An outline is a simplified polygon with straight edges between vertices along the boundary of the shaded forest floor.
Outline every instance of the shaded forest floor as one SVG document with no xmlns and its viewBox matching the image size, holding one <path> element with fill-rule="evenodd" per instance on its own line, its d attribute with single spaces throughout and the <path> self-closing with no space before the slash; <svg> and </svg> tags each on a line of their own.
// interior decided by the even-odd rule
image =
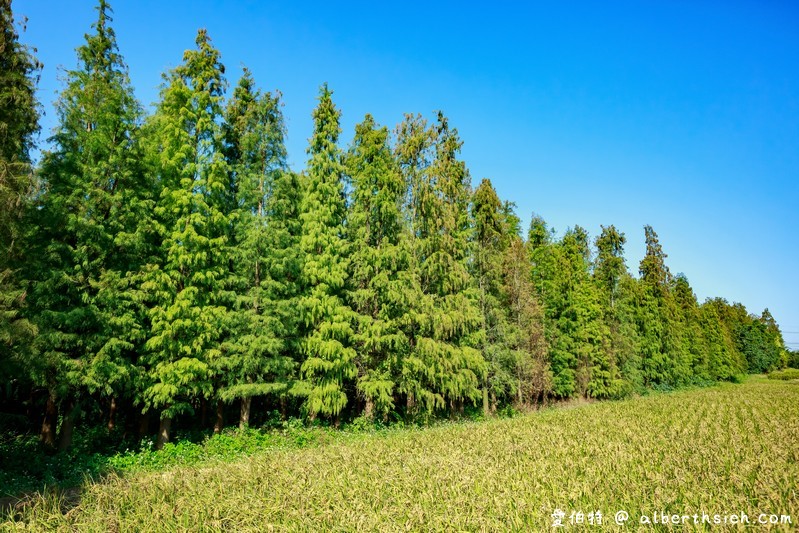
<svg viewBox="0 0 799 533">
<path fill-rule="evenodd" d="M 429 428 L 350 432 L 303 429 L 311 436 L 307 442 L 286 441 L 260 451 L 242 451 L 237 459 L 221 454 L 161 467 L 131 464 L 69 493 L 51 492 L 21 500 L 6 517 L 8 526 L 91 530 L 216 529 L 250 530 L 281 529 L 361 530 L 468 530 L 549 529 L 557 509 L 564 510 L 566 526 L 572 512 L 601 513 L 603 525 L 611 525 L 618 510 L 628 512 L 633 530 L 642 516 L 662 512 L 670 514 L 746 514 L 753 522 L 761 513 L 791 516 L 792 523 L 771 527 L 792 531 L 799 515 L 799 382 L 750 378 L 747 382 L 611 402 L 597 402 L 570 409 L 551 409 L 512 418 L 443 425 Z"/>
</svg>

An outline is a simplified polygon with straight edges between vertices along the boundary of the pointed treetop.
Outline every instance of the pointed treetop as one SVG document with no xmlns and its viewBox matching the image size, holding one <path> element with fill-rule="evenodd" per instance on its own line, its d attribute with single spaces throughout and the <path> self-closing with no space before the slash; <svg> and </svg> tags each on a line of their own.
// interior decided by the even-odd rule
<svg viewBox="0 0 799 533">
<path fill-rule="evenodd" d="M 224 76 L 225 68 L 221 61 L 221 53 L 214 47 L 206 29 L 199 28 L 196 39 L 196 49 L 187 49 L 183 55 L 183 63 L 170 72 L 164 75 L 167 86 L 174 82 L 175 78 L 180 79 L 194 91 L 203 93 L 210 96 L 210 100 L 203 99 L 199 104 L 203 107 L 208 107 L 214 113 L 218 113 L 221 100 L 227 86 L 227 82 Z"/>
<path fill-rule="evenodd" d="M 696 296 L 687 278 L 684 273 L 678 273 L 674 278 L 674 290 L 675 298 L 679 305 L 684 308 L 688 308 L 696 305 Z"/>
<path fill-rule="evenodd" d="M 327 153 L 333 153 L 333 148 L 338 141 L 339 136 L 341 132 L 340 121 L 341 112 L 335 106 L 332 100 L 332 92 L 325 82 L 320 88 L 318 99 L 319 103 L 317 107 L 313 110 L 314 128 L 313 135 L 307 150 L 308 154 L 312 155 Z"/>
<path fill-rule="evenodd" d="M 589 262 L 591 253 L 589 245 L 589 236 L 587 231 L 577 224 L 573 229 L 571 228 L 567 230 L 563 238 L 563 243 L 567 250 L 580 258 L 587 263 Z"/>
<path fill-rule="evenodd" d="M 473 197 L 473 209 L 478 242 L 482 245 L 488 245 L 495 246 L 499 244 L 502 238 L 504 232 L 502 216 L 502 204 L 490 180 L 485 177 L 475 191 Z"/>
<path fill-rule="evenodd" d="M 38 130 L 39 105 L 35 98 L 35 86 L 38 81 L 38 74 L 42 66 L 32 54 L 33 50 L 19 42 L 19 36 L 16 30 L 10 0 L 0 0 L 0 90 L 2 102 L 2 111 L 0 115 L 0 158 L 10 162 L 29 162 L 29 152 L 33 147 L 35 134 Z M 0 195 L 3 194 L 3 175 L 0 175 Z M 0 171 L 6 172 L 8 169 L 0 167 Z M 8 105 L 12 100 L 15 105 Z"/>
<path fill-rule="evenodd" d="M 546 221 L 539 215 L 533 212 L 531 219 L 528 235 L 528 240 L 532 248 L 535 249 L 551 244 L 553 233 L 548 227 Z"/>
<path fill-rule="evenodd" d="M 608 226 L 601 226 L 601 234 L 597 237 L 595 242 L 597 251 L 594 267 L 594 273 L 597 279 L 599 279 L 607 293 L 612 295 L 616 288 L 623 274 L 627 273 L 627 268 L 623 254 L 626 241 L 624 233 L 620 232 L 612 225 Z"/>
<path fill-rule="evenodd" d="M 672 277 L 668 268 L 665 264 L 665 259 L 667 256 L 663 251 L 658 239 L 658 237 L 654 230 L 649 224 L 644 227 L 645 232 L 646 246 L 646 253 L 640 264 L 639 271 L 641 276 L 644 281 L 652 286 L 665 289 Z"/>
<path fill-rule="evenodd" d="M 90 73 L 96 72 L 109 73 L 113 70 L 126 70 L 122 60 L 118 53 L 118 48 L 115 33 L 110 24 L 113 20 L 111 16 L 113 10 L 106 0 L 100 0 L 96 9 L 98 13 L 97 21 L 92 24 L 94 34 L 84 34 L 87 43 L 78 48 L 79 61 L 84 65 L 86 70 Z"/>
</svg>

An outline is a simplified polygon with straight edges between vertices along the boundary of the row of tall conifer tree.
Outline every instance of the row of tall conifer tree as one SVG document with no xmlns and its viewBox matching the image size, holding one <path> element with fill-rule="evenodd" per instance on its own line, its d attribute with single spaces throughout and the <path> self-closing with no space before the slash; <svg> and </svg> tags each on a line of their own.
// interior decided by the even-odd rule
<svg viewBox="0 0 799 533">
<path fill-rule="evenodd" d="M 392 132 L 367 114 L 345 150 L 341 142 L 340 113 L 326 84 L 320 90 L 306 168 L 296 173 L 287 167 L 280 93 L 261 91 L 247 69 L 229 95 L 220 54 L 204 29 L 179 65 L 165 74 L 155 111 L 147 116 L 136 99 L 112 29 L 109 2 L 99 0 L 97 20 L 77 51 L 78 67 L 68 71 L 56 107 L 58 125 L 38 164 L 31 163 L 40 110 L 35 98 L 35 78 L 40 67 L 29 48 L 20 44 L 8 0 L 1 0 L 0 183 L 2 254 L 0 265 L 0 366 L 4 411 L 26 411 L 47 446 L 68 446 L 80 412 L 103 413 L 105 423 L 141 420 L 144 434 L 159 420 L 159 445 L 168 440 L 173 420 L 195 426 L 214 412 L 218 430 L 234 408 L 243 427 L 250 423 L 254 399 L 258 417 L 269 409 L 338 423 L 341 418 L 393 419 L 522 406 L 571 397 L 617 398 L 648 389 L 727 379 L 786 365 L 787 353 L 772 315 L 750 316 L 742 306 L 713 298 L 700 305 L 685 276 L 671 276 L 655 231 L 645 226 L 646 252 L 635 278 L 624 261 L 625 234 L 608 225 L 593 242 L 585 230 L 575 226 L 559 238 L 535 215 L 525 239 L 512 203 L 501 200 L 488 179 L 472 190 L 457 131 L 441 112 L 430 119 L 408 114 Z"/>
</svg>

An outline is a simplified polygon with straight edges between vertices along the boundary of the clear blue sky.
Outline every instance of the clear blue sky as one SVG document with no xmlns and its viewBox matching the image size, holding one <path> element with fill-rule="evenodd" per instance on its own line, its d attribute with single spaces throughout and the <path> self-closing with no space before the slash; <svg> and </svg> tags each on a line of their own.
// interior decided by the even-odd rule
<svg viewBox="0 0 799 533">
<path fill-rule="evenodd" d="M 501 197 L 515 201 L 525 224 L 536 211 L 561 233 L 577 223 L 595 236 L 603 225 L 614 224 L 628 236 L 627 261 L 635 274 L 644 249 L 642 225 L 651 224 L 659 234 L 672 272 L 684 272 L 701 300 L 716 295 L 744 303 L 752 313 L 769 306 L 794 348 L 799 345 L 799 7 L 791 1 L 701 1 L 484 3 L 366 2 L 361 3 L 180 0 L 112 0 L 120 49 L 127 61 L 138 97 L 148 107 L 156 100 L 161 73 L 178 64 L 201 26 L 207 28 L 224 61 L 232 86 L 246 64 L 263 88 L 283 91 L 289 134 L 288 144 L 291 167 L 302 169 L 318 87 L 327 81 L 343 114 L 343 143 L 349 142 L 355 124 L 368 112 L 392 128 L 406 112 L 431 114 L 441 108 L 465 140 L 463 154 L 476 185 L 482 177 L 491 177 Z M 75 50 L 95 17 L 94 0 L 14 0 L 15 12 L 30 19 L 22 40 L 36 46 L 45 66 L 39 91 L 46 110 L 44 129 L 52 129 L 59 68 L 76 66 Z"/>
</svg>

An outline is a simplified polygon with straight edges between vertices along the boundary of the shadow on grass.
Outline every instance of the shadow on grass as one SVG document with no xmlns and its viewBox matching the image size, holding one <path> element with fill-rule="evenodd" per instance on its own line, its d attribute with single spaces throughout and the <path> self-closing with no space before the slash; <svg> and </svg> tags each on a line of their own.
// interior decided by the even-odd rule
<svg viewBox="0 0 799 533">
<path fill-rule="evenodd" d="M 42 505 L 55 512 L 57 507 L 65 514 L 79 504 L 84 487 L 103 482 L 109 475 L 122 477 L 133 472 L 161 470 L 198 464 L 211 459 L 232 460 L 270 449 L 300 448 L 323 444 L 347 433 L 320 426 L 308 427 L 297 421 L 289 421 L 279 428 L 267 428 L 240 430 L 232 427 L 215 436 L 211 431 L 195 431 L 177 432 L 172 442 L 165 445 L 163 450 L 155 452 L 153 438 L 129 439 L 117 432 L 109 432 L 102 428 L 82 428 L 76 431 L 73 446 L 66 451 L 58 453 L 44 448 L 36 435 L 28 434 L 8 436 L 0 442 L 0 521 L 13 519 L 24 514 L 26 509 Z"/>
<path fill-rule="evenodd" d="M 128 439 L 121 439 L 119 434 L 89 430 L 84 430 L 76 434 L 76 440 L 69 450 L 60 453 L 47 449 L 40 444 L 38 436 L 30 434 L 20 434 L 7 436 L 0 441 L 0 522 L 18 516 L 24 509 L 45 499 L 61 507 L 62 512 L 67 512 L 79 504 L 82 489 L 86 484 L 100 482 L 109 474 L 117 473 L 112 464 L 112 459 L 138 443 Z"/>
</svg>

